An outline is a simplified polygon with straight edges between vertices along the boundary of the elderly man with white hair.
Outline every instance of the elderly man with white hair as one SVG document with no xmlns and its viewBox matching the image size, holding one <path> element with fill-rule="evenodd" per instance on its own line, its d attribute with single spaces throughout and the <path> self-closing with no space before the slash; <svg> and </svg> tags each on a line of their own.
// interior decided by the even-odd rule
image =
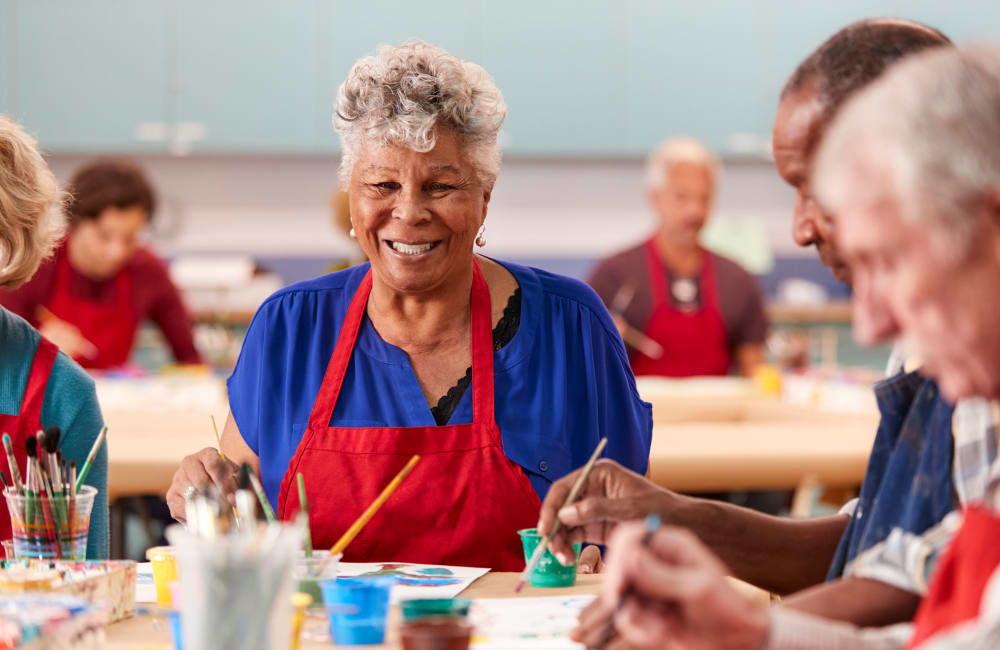
<svg viewBox="0 0 1000 650">
<path fill-rule="evenodd" d="M 533 527 L 549 484 L 584 463 L 602 438 L 608 438 L 606 453 L 641 473 L 646 471 L 652 427 L 651 407 L 639 398 L 621 339 L 600 299 L 582 282 L 476 254 L 485 244 L 488 206 L 501 163 L 497 137 L 507 111 L 502 95 L 485 70 L 425 42 L 383 48 L 356 62 L 338 93 L 334 123 L 342 142 L 341 182 L 349 194 L 351 229 L 369 263 L 289 286 L 265 301 L 252 322 L 227 389 L 231 411 L 220 443 L 226 460 L 213 448 L 185 458 L 167 495 L 171 512 L 183 518 L 185 491 L 211 484 L 231 495 L 240 463 L 255 467 L 280 519 L 294 518 L 300 510 L 295 478 L 304 476 L 314 546 L 331 546 L 416 453 L 422 457 L 411 474 L 347 548 L 345 560 L 385 560 L 522 570 L 525 562 L 517 529 Z M 581 564 L 593 570 L 600 554 L 591 546 Z"/>
<path fill-rule="evenodd" d="M 883 300 L 894 320 L 950 400 L 971 397 L 1000 398 L 1000 312 L 995 299 L 1000 292 L 1000 49 L 940 49 L 909 58 L 848 103 L 823 141 L 810 179 L 820 205 L 832 216 L 839 250 L 864 298 Z M 620 527 L 611 542 L 608 576 L 601 599 L 619 632 L 631 643 L 679 648 L 814 649 L 839 648 L 1000 648 L 1000 463 L 994 463 L 984 500 L 946 518 L 940 530 L 962 527 L 940 560 L 913 624 L 865 630 L 777 607 L 770 609 L 741 598 L 725 580 L 726 567 L 695 537 L 683 529 L 663 528 L 648 536 L 637 523 Z M 928 556 L 943 552 L 930 534 L 920 555 Z M 624 598 L 625 606 L 615 612 L 616 604 Z"/>
<path fill-rule="evenodd" d="M 649 157 L 646 171 L 648 200 L 658 217 L 658 228 L 649 239 L 600 262 L 588 281 L 613 313 L 628 348 L 631 366 L 635 374 L 679 377 L 728 374 L 733 370 L 748 377 L 762 361 L 768 322 L 755 278 L 733 261 L 704 249 L 698 239 L 711 212 L 719 161 L 702 143 L 690 137 L 676 137 L 663 142 Z"/>
</svg>

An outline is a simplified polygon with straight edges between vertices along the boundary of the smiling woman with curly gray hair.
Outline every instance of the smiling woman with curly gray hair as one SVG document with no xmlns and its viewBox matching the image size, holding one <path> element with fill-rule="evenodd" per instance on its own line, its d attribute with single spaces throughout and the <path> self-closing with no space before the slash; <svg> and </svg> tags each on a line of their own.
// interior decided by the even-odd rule
<svg viewBox="0 0 1000 650">
<path fill-rule="evenodd" d="M 608 437 L 607 455 L 642 474 L 646 469 L 652 424 L 650 406 L 639 399 L 621 340 L 599 298 L 582 282 L 473 253 L 486 244 L 483 228 L 500 161 L 497 137 L 507 110 L 500 92 L 482 68 L 425 43 L 406 43 L 358 60 L 338 92 L 334 123 L 343 144 L 341 179 L 349 194 L 352 230 L 370 263 L 290 286 L 268 299 L 255 316 L 228 388 L 232 413 L 221 441 L 226 462 L 211 448 L 186 458 L 167 496 L 175 516 L 183 515 L 185 488 L 211 482 L 230 492 L 237 464 L 247 462 L 260 471 L 266 491 L 284 519 L 300 509 L 295 486 L 297 473 L 305 477 L 314 545 L 332 545 L 414 454 L 422 456 L 412 473 L 346 550 L 346 559 L 440 563 L 517 571 L 525 565 L 517 530 L 536 525 L 540 503 L 551 482 L 583 463 L 601 438 Z M 586 569 L 596 569 L 598 553 L 591 548 L 580 562 Z"/>
</svg>

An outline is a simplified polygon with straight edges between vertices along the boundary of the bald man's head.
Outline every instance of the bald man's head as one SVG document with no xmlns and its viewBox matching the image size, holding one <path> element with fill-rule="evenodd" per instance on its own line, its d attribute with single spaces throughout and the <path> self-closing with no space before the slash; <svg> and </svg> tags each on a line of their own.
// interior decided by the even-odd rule
<svg viewBox="0 0 1000 650">
<path fill-rule="evenodd" d="M 904 19 L 877 18 L 858 21 L 838 30 L 797 66 L 784 87 L 774 125 L 772 144 L 776 166 L 780 174 L 797 192 L 793 224 L 793 239 L 802 247 L 815 246 L 822 261 L 838 279 L 849 284 L 853 280 L 835 247 L 831 222 L 813 201 L 808 182 L 812 159 L 824 131 L 838 110 L 852 94 L 871 83 L 896 61 L 911 54 L 952 43 L 945 35 L 932 27 Z"/>
</svg>

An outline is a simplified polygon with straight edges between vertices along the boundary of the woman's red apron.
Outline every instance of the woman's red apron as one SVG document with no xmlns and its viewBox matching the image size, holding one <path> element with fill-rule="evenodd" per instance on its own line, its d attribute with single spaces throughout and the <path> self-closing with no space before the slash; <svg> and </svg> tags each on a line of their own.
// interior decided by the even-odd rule
<svg viewBox="0 0 1000 650">
<path fill-rule="evenodd" d="M 667 286 L 667 273 L 656 247 L 655 236 L 646 243 L 648 278 L 653 296 L 653 310 L 643 332 L 663 347 L 663 356 L 655 360 L 637 350 L 632 351 L 630 363 L 635 375 L 657 375 L 671 377 L 684 377 L 708 375 L 728 375 L 730 368 L 730 357 L 724 320 L 719 309 L 715 273 L 715 265 L 711 255 L 702 249 L 702 263 L 699 283 L 701 303 L 697 310 L 683 311 L 673 306 Z"/>
<path fill-rule="evenodd" d="M 472 423 L 440 426 L 365 428 L 330 427 L 330 422 L 365 312 L 372 281 L 370 270 L 354 294 L 303 436 L 280 486 L 278 507 L 280 519 L 292 519 L 299 509 L 295 477 L 300 471 L 304 475 L 310 509 L 310 524 L 314 547 L 331 547 L 415 453 L 422 460 L 345 551 L 344 561 L 412 562 L 486 567 L 500 571 L 521 571 L 525 563 L 517 529 L 536 526 L 541 502 L 521 468 L 504 455 L 502 438 L 494 417 L 493 349 L 489 290 L 476 263 L 471 292 Z M 396 398 L 392 395 L 370 395 L 371 400 Z"/>
<path fill-rule="evenodd" d="M 977 618 L 984 590 L 1000 563 L 1000 516 L 982 507 L 975 506 L 966 510 L 961 528 L 938 563 L 927 594 L 922 600 L 914 621 L 914 634 L 906 648 L 914 648 L 949 628 Z"/>
<path fill-rule="evenodd" d="M 110 303 L 99 303 L 74 296 L 71 287 L 72 272 L 67 246 L 60 254 L 57 263 L 55 289 L 46 307 L 52 314 L 76 327 L 84 337 L 95 346 L 98 352 L 94 358 L 74 357 L 76 361 L 86 368 L 105 369 L 124 365 L 130 356 L 139 322 L 133 303 L 132 274 L 127 266 L 120 270 L 113 280 L 112 299 Z"/>
<path fill-rule="evenodd" d="M 35 352 L 19 411 L 16 415 L 0 414 L 0 435 L 6 433 L 11 436 L 13 449 L 22 481 L 25 477 L 27 456 L 25 442 L 28 437 L 33 437 L 41 428 L 41 413 L 47 384 L 59 349 L 44 337 L 40 337 L 38 346 Z M 12 531 L 8 510 L 4 503 L 0 517 L 0 539 L 11 539 Z M 2 465 L 7 465 L 6 476 L 13 476 L 5 455 Z"/>
</svg>

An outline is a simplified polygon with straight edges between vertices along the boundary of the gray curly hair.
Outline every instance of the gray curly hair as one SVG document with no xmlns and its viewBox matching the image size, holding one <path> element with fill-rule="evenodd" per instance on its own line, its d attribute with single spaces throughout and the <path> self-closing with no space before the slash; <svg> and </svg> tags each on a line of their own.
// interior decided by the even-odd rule
<svg viewBox="0 0 1000 650">
<path fill-rule="evenodd" d="M 338 91 L 333 120 L 334 127 L 340 136 L 343 150 L 340 172 L 341 185 L 347 187 L 359 145 L 364 141 L 405 146 L 419 152 L 429 151 L 435 147 L 436 126 L 451 128 L 472 147 L 472 160 L 480 181 L 491 188 L 499 172 L 500 156 L 497 137 L 507 112 L 503 96 L 489 75 L 481 66 L 460 59 L 442 49 L 423 42 L 408 42 L 397 46 L 381 46 L 374 56 L 366 56 L 356 62 Z"/>
<path fill-rule="evenodd" d="M 949 251 L 960 254 L 975 238 L 978 212 L 984 198 L 1000 186 L 1000 79 L 1000 48 L 991 45 L 960 48 L 937 48 L 909 57 L 897 64 L 883 77 L 849 101 L 822 142 L 812 174 L 814 187 L 821 204 L 835 212 L 857 205 L 872 204 L 890 192 L 900 203 L 902 213 L 910 219 L 940 226 Z M 878 183 L 871 180 L 878 163 L 889 177 Z"/>
</svg>

